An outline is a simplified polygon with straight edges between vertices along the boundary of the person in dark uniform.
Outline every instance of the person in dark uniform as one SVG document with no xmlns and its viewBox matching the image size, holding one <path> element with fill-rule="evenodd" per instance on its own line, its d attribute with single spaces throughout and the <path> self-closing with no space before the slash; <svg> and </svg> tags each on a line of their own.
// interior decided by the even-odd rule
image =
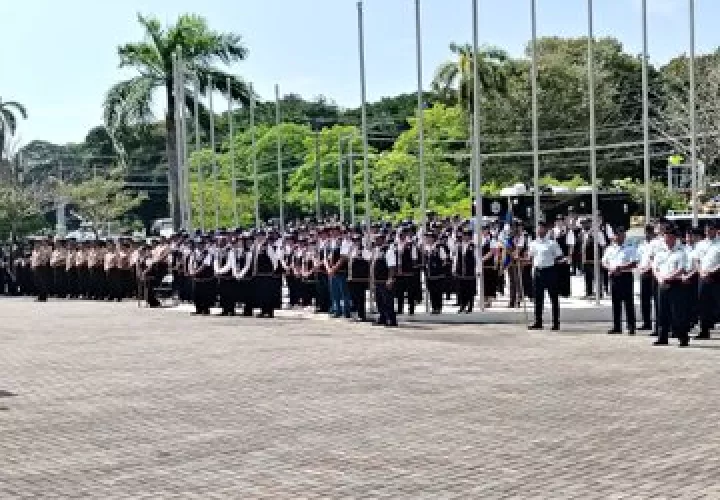
<svg viewBox="0 0 720 500">
<path fill-rule="evenodd" d="M 552 313 L 552 330 L 556 331 L 560 328 L 559 305 L 557 286 L 557 275 L 556 264 L 564 259 L 564 255 L 556 241 L 549 237 L 546 224 L 541 220 L 537 227 L 537 237 L 529 245 L 528 257 L 531 259 L 533 268 L 534 304 L 535 322 L 529 326 L 530 330 L 543 329 L 543 312 L 545 291 L 549 295 Z"/>
<path fill-rule="evenodd" d="M 622 309 L 625 308 L 628 332 L 629 336 L 635 334 L 635 327 L 634 280 L 633 269 L 637 266 L 638 260 L 637 252 L 634 246 L 626 242 L 625 228 L 619 226 L 615 231 L 615 242 L 606 249 L 602 259 L 602 266 L 607 270 L 611 284 L 612 311 L 613 317 L 613 328 L 607 333 L 612 334 L 622 334 Z"/>
<path fill-rule="evenodd" d="M 714 236 L 710 243 L 706 245 L 698 263 L 699 280 L 700 284 L 699 289 L 699 315 L 700 333 L 694 338 L 699 339 L 709 339 L 711 330 L 715 325 L 720 315 L 718 308 L 720 304 L 720 242 Z"/>
<path fill-rule="evenodd" d="M 250 268 L 252 259 L 250 233 L 244 233 L 237 238 L 234 248 L 233 274 L 235 291 L 234 295 L 236 304 L 242 304 L 243 310 L 242 315 L 246 317 L 252 316 L 252 305 L 251 298 L 252 294 L 251 283 L 251 275 Z"/>
<path fill-rule="evenodd" d="M 351 246 L 348 257 L 348 288 L 354 313 L 356 313 L 358 321 L 367 321 L 366 305 L 370 279 L 370 266 L 372 258 L 372 253 L 363 242 L 363 237 L 360 231 L 356 231 L 351 238 Z"/>
<path fill-rule="evenodd" d="M 691 329 L 697 324 L 699 317 L 699 274 L 698 263 L 706 247 L 706 241 L 703 241 L 704 235 L 704 231 L 699 228 L 692 228 L 687 232 L 685 248 L 686 254 L 686 271 L 683 277 L 684 297 L 686 304 L 686 311 L 688 324 L 688 328 Z"/>
<path fill-rule="evenodd" d="M 417 246 L 412 240 L 412 228 L 409 226 L 402 226 L 396 247 L 398 263 L 397 273 L 395 279 L 395 286 L 394 293 L 397 299 L 397 313 L 401 315 L 404 314 L 404 308 L 405 300 L 407 297 L 409 315 L 414 315 L 418 292 L 416 289 L 416 283 L 415 274 L 420 262 L 420 253 Z"/>
<path fill-rule="evenodd" d="M 568 240 L 569 233 L 563 217 L 559 216 L 553 231 L 553 237 L 560 247 L 560 248 L 567 260 L 556 264 L 557 276 L 558 296 L 566 298 L 571 296 L 571 265 L 572 255 L 570 246 Z"/>
<path fill-rule="evenodd" d="M 273 318 L 276 305 L 276 291 L 277 281 L 275 273 L 278 265 L 277 258 L 273 246 L 269 243 L 267 233 L 262 230 L 258 232 L 255 244 L 252 253 L 252 260 L 251 265 L 252 279 L 251 284 L 253 292 L 252 306 L 261 310 L 258 317 L 265 318 Z"/>
<path fill-rule="evenodd" d="M 48 297 L 50 281 L 52 277 L 50 263 L 52 252 L 52 247 L 50 241 L 38 240 L 35 245 L 30 259 L 32 272 L 34 280 L 34 288 L 39 302 L 46 302 Z"/>
<path fill-rule="evenodd" d="M 474 299 L 477 293 L 477 270 L 475 250 L 475 245 L 472 241 L 473 233 L 471 228 L 464 228 L 461 233 L 461 240 L 455 244 L 453 263 L 453 275 L 456 285 L 459 307 L 458 313 L 465 313 L 469 314 L 472 312 Z"/>
<path fill-rule="evenodd" d="M 679 340 L 679 346 L 686 347 L 689 343 L 689 331 L 685 309 L 686 304 L 683 300 L 683 290 L 682 277 L 685 272 L 687 256 L 682 244 L 679 240 L 680 233 L 675 227 L 671 227 L 666 230 L 664 237 L 664 244 L 659 249 L 654 259 L 653 266 L 653 272 L 658 284 L 658 338 L 653 345 L 660 346 L 668 345 L 670 332 Z"/>
<path fill-rule="evenodd" d="M 375 247 L 373 253 L 373 258 L 371 266 L 372 272 L 372 280 L 375 286 L 375 293 L 376 305 L 378 312 L 378 319 L 374 324 L 380 326 L 393 327 L 397 327 L 394 296 L 395 276 L 397 268 L 397 252 L 394 246 L 387 243 L 387 235 L 385 229 L 376 235 Z"/>
<path fill-rule="evenodd" d="M 330 245 L 327 230 L 321 226 L 318 230 L 318 238 L 317 251 L 313 273 L 315 278 L 316 310 L 317 313 L 326 313 L 330 312 L 330 294 L 329 283 L 326 264 L 330 250 Z"/>
<path fill-rule="evenodd" d="M 67 250 L 65 240 L 61 238 L 57 238 L 51 256 L 50 267 L 51 265 L 52 279 L 51 294 L 58 298 L 65 298 L 67 295 L 67 275 L 66 271 L 67 259 Z"/>
<path fill-rule="evenodd" d="M 216 303 L 216 282 L 214 274 L 214 260 L 215 256 L 213 250 L 203 238 L 196 241 L 196 249 L 191 260 L 190 271 L 194 283 L 193 292 L 193 300 L 195 308 L 194 315 L 210 315 L 212 306 Z"/>
<path fill-rule="evenodd" d="M 431 309 L 431 314 L 437 315 L 442 313 L 444 284 L 448 277 L 447 270 L 449 259 L 449 251 L 446 250 L 444 245 L 438 242 L 436 233 L 429 231 L 425 235 L 425 247 L 424 256 L 426 283 Z"/>
<path fill-rule="evenodd" d="M 498 242 L 492 236 L 488 227 L 484 227 L 482 231 L 481 244 L 482 242 L 481 250 L 483 270 L 483 298 L 486 309 L 492 306 L 492 301 L 497 295 L 500 282 L 499 275 L 498 248 L 499 250 Z"/>
<path fill-rule="evenodd" d="M 235 258 L 233 245 L 228 239 L 226 234 L 219 234 L 217 252 L 214 261 L 214 274 L 217 281 L 217 291 L 219 298 L 219 302 L 221 309 L 220 316 L 235 316 L 236 299 L 235 280 L 233 273 L 233 262 Z"/>
<path fill-rule="evenodd" d="M 155 290 L 162 282 L 169 271 L 168 259 L 170 252 L 170 247 L 163 238 L 153 249 L 147 248 L 147 255 L 140 264 L 145 269 L 141 271 L 145 295 L 145 299 L 150 308 L 160 307 L 161 303 L 156 296 Z"/>
<path fill-rule="evenodd" d="M 601 258 L 603 249 L 607 243 L 603 232 L 599 231 L 593 231 L 591 227 L 592 223 L 590 219 L 583 220 L 583 228 L 580 237 L 579 245 L 580 243 L 583 266 L 583 271 L 585 282 L 585 297 L 589 299 L 594 296 L 594 286 L 600 287 L 600 296 L 602 297 L 604 288 L 601 275 L 600 280 L 600 284 L 596 284 L 595 269 L 595 263 Z M 595 241 L 596 237 L 598 246 L 598 255 L 595 255 Z"/>
</svg>

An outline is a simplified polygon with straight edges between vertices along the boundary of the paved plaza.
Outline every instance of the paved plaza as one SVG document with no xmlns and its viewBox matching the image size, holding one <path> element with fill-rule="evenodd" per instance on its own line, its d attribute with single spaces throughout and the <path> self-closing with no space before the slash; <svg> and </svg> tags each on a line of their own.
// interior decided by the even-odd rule
<svg viewBox="0 0 720 500">
<path fill-rule="evenodd" d="M 652 348 L 648 337 L 606 336 L 607 324 L 567 324 L 562 332 L 531 333 L 515 325 L 415 325 L 394 330 L 330 320 L 294 319 L 199 318 L 167 310 L 138 309 L 134 303 L 34 302 L 22 299 L 0 299 L 0 498 L 173 499 L 453 498 L 464 499 L 720 498 L 720 339 L 688 348 Z"/>
</svg>

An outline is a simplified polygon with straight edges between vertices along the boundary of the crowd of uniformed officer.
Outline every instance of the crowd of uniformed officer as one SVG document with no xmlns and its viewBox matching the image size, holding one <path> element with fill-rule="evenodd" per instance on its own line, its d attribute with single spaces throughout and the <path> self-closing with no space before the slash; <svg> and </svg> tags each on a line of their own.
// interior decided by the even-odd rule
<svg viewBox="0 0 720 500">
<path fill-rule="evenodd" d="M 628 333 L 652 329 L 658 346 L 668 344 L 670 335 L 686 346 L 693 326 L 699 328 L 698 338 L 709 338 L 720 304 L 720 245 L 713 225 L 683 234 L 665 220 L 645 229 L 645 240 L 638 245 L 627 241 L 624 228 L 601 224 L 593 231 L 589 220 L 563 217 L 552 224 L 541 222 L 533 239 L 519 222 L 500 222 L 481 228 L 479 252 L 471 221 L 432 221 L 427 226 L 375 224 L 368 233 L 360 227 L 346 227 L 340 224 L 300 225 L 283 233 L 273 228 L 249 231 L 212 231 L 206 234 L 180 234 L 148 243 L 124 238 L 114 241 L 37 240 L 32 251 L 13 262 L 15 292 L 35 296 L 42 302 L 49 297 L 113 300 L 135 297 L 145 300 L 152 308 L 161 305 L 156 292 L 170 275 L 172 291 L 180 300 L 195 303 L 195 314 L 206 315 L 219 304 L 222 315 L 254 315 L 271 318 L 283 303 L 283 287 L 287 286 L 289 307 L 313 307 L 316 312 L 367 321 L 366 302 L 371 291 L 378 314 L 376 324 L 397 326 L 397 314 L 413 314 L 426 292 L 430 314 L 442 314 L 444 300 L 455 294 L 458 313 L 471 313 L 479 292 L 477 278 L 482 265 L 482 299 L 489 308 L 498 294 L 508 294 L 510 307 L 520 307 L 526 297 L 535 299 L 535 317 L 530 329 L 542 328 L 545 295 L 550 299 L 553 331 L 560 327 L 559 297 L 570 296 L 570 276 L 581 272 L 585 278 L 585 296 L 592 296 L 596 285 L 602 293 L 612 293 L 613 334 L 623 333 L 623 312 Z M 636 328 L 634 297 L 635 275 L 639 275 L 641 326 Z M 596 278 L 596 265 L 602 270 Z"/>
</svg>

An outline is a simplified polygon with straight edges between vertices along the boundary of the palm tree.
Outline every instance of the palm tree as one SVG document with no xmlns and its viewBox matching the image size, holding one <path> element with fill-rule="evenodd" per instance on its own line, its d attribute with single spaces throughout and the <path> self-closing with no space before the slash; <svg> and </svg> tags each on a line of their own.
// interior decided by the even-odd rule
<svg viewBox="0 0 720 500">
<path fill-rule="evenodd" d="M 181 15 L 174 25 L 163 28 L 159 19 L 138 14 L 138 20 L 145 30 L 145 38 L 142 42 L 131 43 L 118 47 L 121 68 L 132 67 L 138 70 L 139 75 L 115 85 L 107 93 L 104 105 L 104 120 L 111 137 L 120 127 L 145 122 L 152 120 L 152 104 L 156 90 L 165 89 L 166 113 L 165 121 L 170 193 L 173 210 L 172 217 L 175 230 L 179 229 L 180 216 L 178 174 L 178 164 L 176 156 L 175 102 L 174 97 L 173 55 L 180 50 L 187 70 L 197 76 L 201 95 L 207 95 L 209 79 L 213 80 L 214 88 L 227 93 L 227 78 L 231 76 L 230 93 L 233 98 L 245 104 L 249 102 L 249 88 L 245 82 L 216 67 L 217 62 L 227 65 L 246 59 L 247 50 L 238 34 L 215 32 L 210 29 L 205 19 L 196 15 Z M 186 106 L 191 114 L 194 110 L 193 89 L 186 90 Z M 203 123 L 207 123 L 208 111 L 202 104 L 198 103 L 200 118 Z"/>
<path fill-rule="evenodd" d="M 19 103 L 14 101 L 7 101 L 3 102 L 0 98 L 0 159 L 1 161 L 6 150 L 7 142 L 15 133 L 17 129 L 18 116 L 23 119 L 27 119 L 27 113 L 25 107 Z"/>
<path fill-rule="evenodd" d="M 432 85 L 434 91 L 447 101 L 459 103 L 465 110 L 471 110 L 473 105 L 474 70 L 473 65 L 473 48 L 470 44 L 460 45 L 451 42 L 450 49 L 454 56 L 454 60 L 442 64 L 437 70 Z M 507 52 L 499 48 L 493 47 L 485 47 L 479 50 L 477 57 L 481 87 L 484 92 L 492 92 L 505 94 L 507 90 L 507 77 L 506 66 L 509 60 Z"/>
</svg>

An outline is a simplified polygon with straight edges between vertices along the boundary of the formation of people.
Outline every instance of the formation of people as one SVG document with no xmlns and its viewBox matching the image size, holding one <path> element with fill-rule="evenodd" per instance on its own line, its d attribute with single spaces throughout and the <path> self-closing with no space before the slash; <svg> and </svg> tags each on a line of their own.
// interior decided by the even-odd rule
<svg viewBox="0 0 720 500">
<path fill-rule="evenodd" d="M 593 231 L 590 219 L 560 218 L 552 223 L 541 222 L 531 235 L 519 221 L 498 221 L 482 227 L 480 238 L 476 238 L 472 222 L 454 219 L 432 220 L 421 228 L 409 221 L 401 224 L 377 223 L 368 230 L 332 222 L 320 225 L 302 223 L 282 232 L 272 227 L 256 230 L 221 230 L 140 241 L 127 238 L 110 241 L 37 240 L 31 252 L 17 258 L 13 265 L 15 293 L 34 295 L 42 302 L 49 297 L 105 300 L 142 299 L 151 307 L 159 307 L 158 291 L 165 283 L 178 300 L 195 304 L 195 314 L 207 315 L 218 305 L 223 315 L 272 317 L 283 305 L 283 288 L 287 288 L 288 308 L 312 308 L 316 313 L 367 322 L 367 302 L 372 296 L 377 314 L 374 324 L 397 327 L 397 315 L 413 314 L 427 293 L 428 313 L 442 315 L 445 302 L 454 296 L 458 314 L 471 314 L 478 299 L 491 308 L 499 295 L 507 295 L 509 308 L 520 308 L 528 298 L 534 300 L 534 319 L 529 329 L 542 329 L 545 296 L 551 301 L 551 329 L 560 329 L 560 297 L 571 296 L 571 275 L 583 274 L 586 298 L 609 293 L 612 298 L 613 334 L 650 330 L 656 345 L 668 345 L 672 336 L 685 347 L 695 326 L 699 331 L 696 338 L 708 338 L 715 325 L 720 296 L 720 244 L 714 224 L 684 233 L 666 221 L 646 226 L 644 242 L 629 242 L 624 228 L 602 223 Z M 640 288 L 641 323 L 638 329 L 635 316 L 635 288 L 637 276 Z"/>
</svg>

